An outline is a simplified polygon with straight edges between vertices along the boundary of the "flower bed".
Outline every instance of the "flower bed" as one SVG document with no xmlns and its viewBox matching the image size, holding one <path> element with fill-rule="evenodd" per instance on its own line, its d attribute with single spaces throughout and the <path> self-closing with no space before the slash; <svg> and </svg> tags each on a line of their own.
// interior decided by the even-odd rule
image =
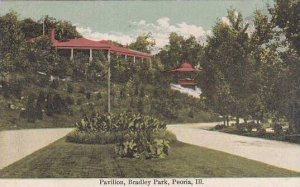
<svg viewBox="0 0 300 187">
<path fill-rule="evenodd" d="M 90 117 L 86 117 L 76 124 L 76 130 L 67 136 L 67 141 L 76 143 L 95 144 L 107 144 L 114 143 L 116 152 L 120 157 L 139 158 L 162 158 L 168 155 L 169 149 L 169 143 L 175 141 L 177 137 L 166 130 L 166 123 L 162 122 L 155 118 L 138 114 L 124 113 L 116 115 L 95 115 Z"/>
</svg>

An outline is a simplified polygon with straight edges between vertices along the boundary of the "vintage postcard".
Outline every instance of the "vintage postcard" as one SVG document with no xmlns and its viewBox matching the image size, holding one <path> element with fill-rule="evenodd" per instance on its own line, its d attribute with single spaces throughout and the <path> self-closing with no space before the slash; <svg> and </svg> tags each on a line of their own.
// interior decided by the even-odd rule
<svg viewBox="0 0 300 187">
<path fill-rule="evenodd" d="M 0 1 L 0 187 L 17 186 L 89 186 L 124 186 L 129 187 L 158 186 L 300 186 L 300 13 L 300 0 L 242 0 L 154 1 L 147 0 L 127 1 Z"/>
</svg>

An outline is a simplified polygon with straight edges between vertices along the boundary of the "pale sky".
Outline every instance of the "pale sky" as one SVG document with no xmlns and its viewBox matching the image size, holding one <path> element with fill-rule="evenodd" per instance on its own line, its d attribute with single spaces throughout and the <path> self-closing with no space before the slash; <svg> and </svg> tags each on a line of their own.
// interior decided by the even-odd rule
<svg viewBox="0 0 300 187">
<path fill-rule="evenodd" d="M 21 1 L 0 1 L 0 15 L 3 15 L 11 10 L 17 11 L 21 18 L 30 17 L 36 20 L 40 19 L 44 15 L 48 15 L 60 19 L 68 20 L 77 26 L 77 30 L 85 37 L 90 39 L 97 40 L 105 39 L 112 40 L 125 44 L 131 43 L 139 34 L 151 32 L 153 37 L 156 41 L 157 47 L 162 47 L 168 43 L 168 37 L 171 32 L 175 32 L 186 37 L 193 35 L 200 41 L 205 40 L 206 36 L 210 34 L 212 28 L 218 19 L 224 20 L 227 10 L 232 7 L 241 12 L 246 19 L 251 19 L 254 11 L 258 9 L 267 12 L 267 5 L 274 2 L 271 0 L 210 0 L 188 1 L 78 1 Z"/>
</svg>

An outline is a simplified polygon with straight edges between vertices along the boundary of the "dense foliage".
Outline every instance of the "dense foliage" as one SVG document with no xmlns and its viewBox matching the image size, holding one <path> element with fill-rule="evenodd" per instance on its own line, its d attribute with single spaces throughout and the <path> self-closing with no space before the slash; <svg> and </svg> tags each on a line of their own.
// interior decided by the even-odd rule
<svg viewBox="0 0 300 187">
<path fill-rule="evenodd" d="M 55 28 L 57 32 L 55 37 L 60 40 L 66 40 L 80 36 L 75 27 L 70 23 L 47 16 L 37 21 L 27 18 L 20 21 L 16 12 L 11 12 L 0 17 L 1 26 L 0 31 L 0 93 L 1 111 L 7 111 L 1 114 L 0 128 L 33 127 L 32 123 L 37 123 L 36 127 L 47 125 L 59 126 L 62 122 L 57 123 L 56 118 L 62 116 L 69 121 L 74 122 L 84 115 L 90 115 L 94 113 L 107 111 L 107 93 L 106 89 L 108 64 L 105 51 L 93 51 L 93 61 L 89 63 L 89 51 L 75 50 L 74 55 L 74 60 L 70 61 L 70 50 L 55 50 L 51 45 L 48 35 L 50 29 Z M 162 73 L 165 68 L 158 58 L 154 57 L 151 63 L 147 60 L 136 59 L 135 65 L 132 57 L 126 58 L 116 55 L 112 55 L 111 71 L 112 75 L 111 79 L 112 85 L 111 94 L 112 112 L 132 111 L 154 116 L 169 122 L 198 121 L 212 121 L 216 117 L 210 112 L 206 112 L 202 102 L 170 90 L 168 86 L 171 81 L 169 74 Z M 150 35 L 142 35 L 133 43 L 128 46 L 133 49 L 148 52 L 153 47 L 154 42 Z M 45 34 L 43 37 L 43 21 Z M 115 42 L 116 45 L 122 45 Z"/>
<path fill-rule="evenodd" d="M 168 155 L 170 141 L 174 141 L 176 139 L 168 132 L 166 132 L 166 124 L 152 117 L 136 114 L 126 113 L 122 113 L 117 115 L 99 115 L 97 114 L 90 117 L 84 117 L 81 121 L 76 123 L 76 132 L 68 136 L 68 140 L 72 142 L 83 143 L 116 143 L 116 152 L 119 156 L 123 157 L 138 158 L 142 157 L 147 158 L 162 158 Z"/>
<path fill-rule="evenodd" d="M 111 99 L 113 112 L 131 111 L 153 116 L 171 122 L 194 121 L 211 121 L 217 119 L 213 112 L 223 117 L 224 123 L 228 125 L 233 116 L 238 126 L 240 117 L 247 123 L 251 121 L 259 125 L 272 119 L 273 123 L 284 120 L 289 123 L 289 133 L 300 133 L 300 99 L 299 79 L 300 75 L 299 50 L 299 0 L 276 0 L 274 6 L 269 8 L 269 14 L 256 11 L 252 20 L 245 20 L 241 14 L 234 9 L 228 10 L 227 21 L 218 20 L 206 42 L 202 44 L 194 37 L 181 36 L 176 33 L 170 33 L 169 42 L 158 54 L 154 56 L 151 63 L 137 59 L 135 64 L 132 63 L 133 59 L 129 57 L 125 59 L 113 54 L 111 63 L 112 81 Z M 1 85 L 0 92 L 9 107 L 22 112 L 22 116 L 33 122 L 32 113 L 39 119 L 43 118 L 40 111 L 48 116 L 75 113 L 79 116 L 106 111 L 106 93 L 105 88 L 107 73 L 107 66 L 106 51 L 93 52 L 94 58 L 91 63 L 88 59 L 88 51 L 75 51 L 74 61 L 69 60 L 69 51 L 59 50 L 55 52 L 46 36 L 42 37 L 42 20 L 44 20 L 46 35 L 49 29 L 56 28 L 57 32 L 56 38 L 62 40 L 80 36 L 73 25 L 66 21 L 59 21 L 48 16 L 38 21 L 28 19 L 20 20 L 14 11 L 0 17 L 0 57 Z M 197 78 L 198 85 L 203 90 L 202 98 L 198 100 L 170 90 L 168 84 L 176 79 L 164 71 L 175 67 L 186 60 L 195 66 L 199 66 L 203 70 Z M 148 52 L 154 47 L 155 43 L 150 34 L 142 34 L 135 42 L 129 45 L 132 49 Z M 46 97 L 51 91 L 48 102 L 43 103 L 38 97 L 40 90 L 44 90 Z M 38 91 L 31 96 L 30 89 Z"/>
<path fill-rule="evenodd" d="M 203 91 L 203 97 L 209 107 L 224 117 L 224 124 L 229 123 L 230 117 L 236 117 L 236 124 L 239 125 L 239 119 L 243 118 L 245 122 L 255 120 L 255 123 L 260 124 L 270 119 L 277 122 L 283 119 L 289 122 L 290 132 L 295 133 L 299 132 L 299 101 L 298 97 L 299 89 L 299 49 L 297 45 L 299 41 L 298 27 L 299 23 L 299 1 L 283 1 L 277 0 L 274 7 L 270 7 L 270 15 L 263 14 L 261 11 L 256 11 L 253 22 L 245 21 L 240 13 L 233 9 L 228 11 L 227 22 L 219 20 L 212 30 L 212 35 L 208 38 L 207 43 L 204 47 L 204 52 L 202 65 L 203 69 L 201 76 L 199 77 L 200 85 Z"/>
<path fill-rule="evenodd" d="M 300 133 L 300 89 L 299 85 L 300 77 L 300 19 L 300 0 L 290 0 L 286 1 L 282 0 L 276 0 L 275 6 L 269 10 L 272 16 L 272 23 L 276 26 L 280 28 L 280 34 L 286 38 L 280 43 L 280 47 L 285 49 L 280 54 L 280 58 L 286 66 L 286 70 L 282 81 L 282 85 L 285 85 L 285 94 L 283 99 L 286 104 L 285 110 L 279 110 L 288 120 L 290 124 L 290 130 L 296 132 Z"/>
<path fill-rule="evenodd" d="M 197 40 L 194 36 L 190 36 L 190 37 L 186 39 L 182 36 L 181 36 L 176 33 L 171 33 L 169 37 L 169 44 L 164 47 L 159 53 L 158 55 L 162 62 L 166 68 L 167 69 L 172 69 L 178 66 L 185 61 L 190 63 L 195 66 L 199 66 L 201 64 L 201 60 L 203 53 L 203 47 Z"/>
</svg>

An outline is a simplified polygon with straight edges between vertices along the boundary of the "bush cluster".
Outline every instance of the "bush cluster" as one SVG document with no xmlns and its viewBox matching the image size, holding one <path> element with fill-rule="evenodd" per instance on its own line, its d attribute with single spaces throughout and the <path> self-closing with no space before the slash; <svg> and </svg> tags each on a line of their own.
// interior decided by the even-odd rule
<svg viewBox="0 0 300 187">
<path fill-rule="evenodd" d="M 27 119 L 28 122 L 34 123 L 37 119 L 42 120 L 44 115 L 44 113 L 48 116 L 52 116 L 56 114 L 70 114 L 72 113 L 69 106 L 70 105 L 74 104 L 74 100 L 71 96 L 67 96 L 65 99 L 61 94 L 54 92 L 49 91 L 48 93 L 47 93 L 42 90 L 41 90 L 38 95 L 38 96 L 34 93 L 29 94 L 25 107 L 25 110 L 20 111 L 20 117 L 23 118 Z"/>
<path fill-rule="evenodd" d="M 226 128 L 226 126 L 221 124 L 217 124 L 214 128 L 216 130 L 221 130 L 225 128 Z"/>
<path fill-rule="evenodd" d="M 9 98 L 9 97 L 13 96 L 17 98 L 21 98 L 24 88 L 24 80 L 20 80 L 6 81 L 2 80 L 1 82 L 0 80 L 0 86 L 1 84 L 0 90 L 0 94 L 2 94 L 5 98 Z"/>
<path fill-rule="evenodd" d="M 253 129 L 257 129 L 257 131 L 261 131 L 262 127 L 261 125 L 256 123 L 252 121 L 253 122 L 245 123 L 240 123 L 236 125 L 237 129 L 241 132 L 252 132 Z"/>
<path fill-rule="evenodd" d="M 162 158 L 168 155 L 169 149 L 169 143 L 175 141 L 177 137 L 166 130 L 166 123 L 162 122 L 155 118 L 148 116 L 144 116 L 140 114 L 122 113 L 117 115 L 106 114 L 104 115 L 95 114 L 94 116 L 84 118 L 79 122 L 76 123 L 76 131 L 68 136 L 67 140 L 72 142 L 81 143 L 116 143 L 115 150 L 118 155 L 122 157 L 137 158 Z"/>
<path fill-rule="evenodd" d="M 272 125 L 272 127 L 274 131 L 275 134 L 279 134 L 283 133 L 283 126 L 282 128 L 283 124 L 278 122 L 274 122 Z"/>
</svg>

